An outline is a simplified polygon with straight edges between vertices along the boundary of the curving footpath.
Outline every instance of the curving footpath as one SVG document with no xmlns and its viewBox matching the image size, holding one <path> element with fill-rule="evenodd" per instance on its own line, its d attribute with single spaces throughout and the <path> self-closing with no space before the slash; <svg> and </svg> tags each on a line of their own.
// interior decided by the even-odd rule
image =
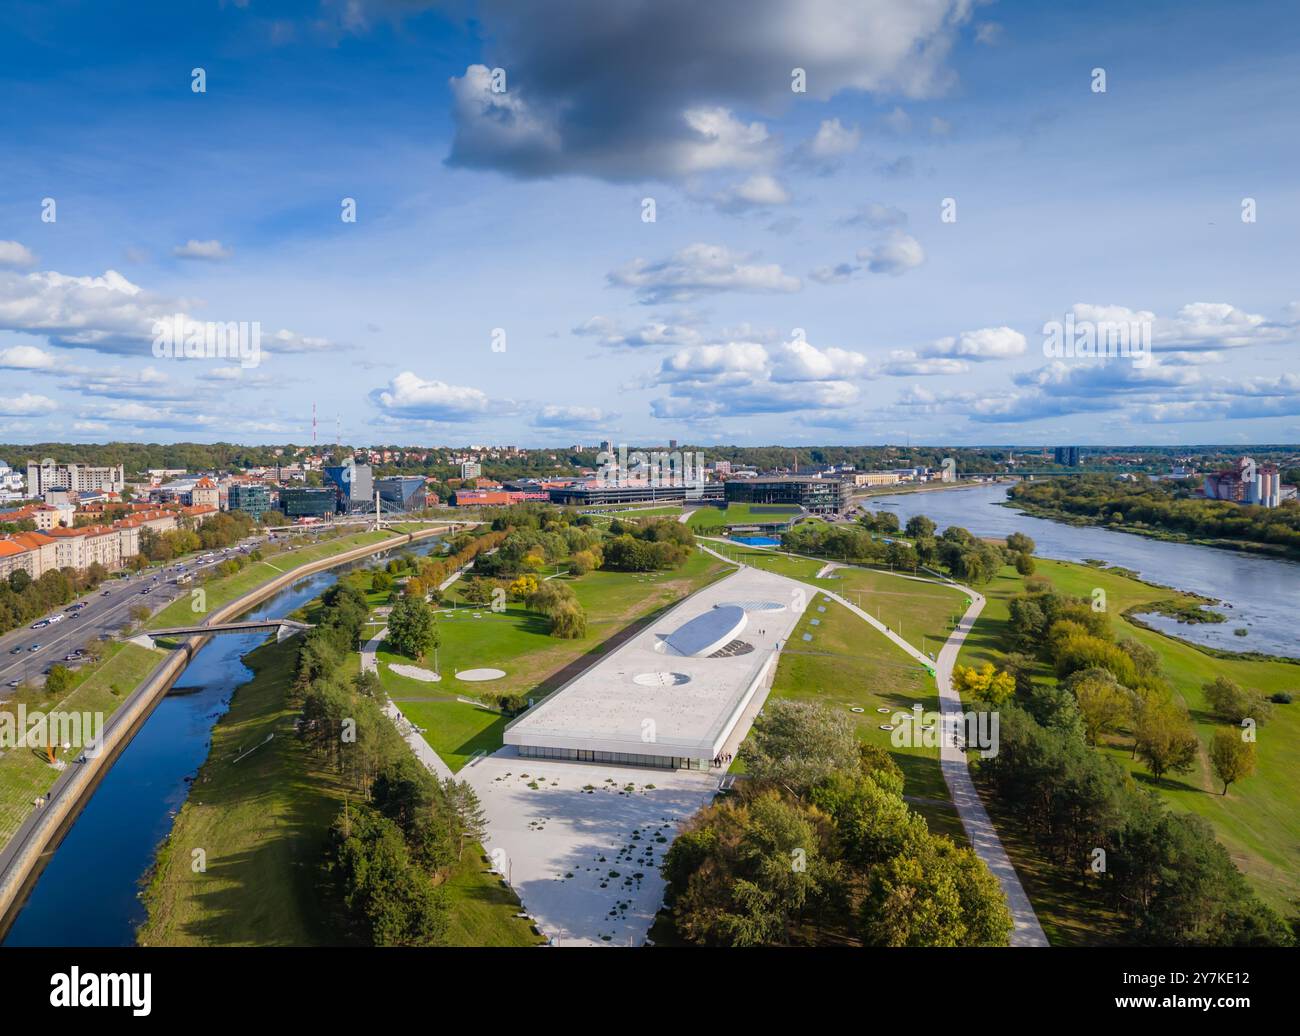
<svg viewBox="0 0 1300 1036">
<path fill-rule="evenodd" d="M 943 583 L 969 595 L 971 603 L 933 662 L 921 652 L 866 611 L 831 590 L 790 579 L 813 592 L 837 601 L 924 665 L 934 667 L 940 702 L 942 731 L 940 761 L 942 773 L 972 848 L 999 882 L 1013 919 L 1012 946 L 1046 946 L 1050 944 L 972 780 L 966 756 L 955 735 L 962 725 L 963 708 L 960 696 L 952 684 L 952 671 L 963 643 L 985 605 L 985 598 L 974 590 L 951 581 Z M 701 542 L 700 547 L 723 560 L 732 561 Z M 916 577 L 900 576 L 930 582 Z M 834 562 L 832 567 L 845 567 Z"/>
</svg>

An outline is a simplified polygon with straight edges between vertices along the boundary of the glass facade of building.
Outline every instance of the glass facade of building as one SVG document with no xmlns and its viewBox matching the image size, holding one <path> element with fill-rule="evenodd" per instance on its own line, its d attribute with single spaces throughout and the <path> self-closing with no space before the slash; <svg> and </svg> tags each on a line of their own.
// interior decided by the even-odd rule
<svg viewBox="0 0 1300 1036">
<path fill-rule="evenodd" d="M 556 748 L 548 748 L 518 745 L 518 753 L 522 758 L 553 759 L 584 762 L 592 762 L 663 769 L 678 769 L 707 770 L 710 766 L 709 761 L 675 756 L 663 756 Z"/>
<path fill-rule="evenodd" d="M 424 479 L 419 476 L 389 476 L 374 480 L 374 484 L 383 503 L 408 511 L 421 509 L 425 506 L 426 496 Z"/>
<path fill-rule="evenodd" d="M 270 488 L 262 484 L 243 485 L 234 484 L 229 487 L 227 498 L 229 511 L 241 510 L 259 521 L 264 512 L 271 509 Z"/>
<path fill-rule="evenodd" d="M 310 517 L 325 518 L 336 514 L 337 494 L 335 488 L 318 488 L 297 487 L 280 489 L 280 509 L 288 518 Z"/>
</svg>

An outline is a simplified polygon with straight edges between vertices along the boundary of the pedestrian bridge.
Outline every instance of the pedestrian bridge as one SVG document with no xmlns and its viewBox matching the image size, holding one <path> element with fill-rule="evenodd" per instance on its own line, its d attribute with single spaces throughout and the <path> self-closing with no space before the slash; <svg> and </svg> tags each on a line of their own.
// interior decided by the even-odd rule
<svg viewBox="0 0 1300 1036">
<path fill-rule="evenodd" d="M 283 618 L 279 619 L 249 620 L 226 623 L 190 625 L 148 630 L 141 633 L 131 639 L 138 643 L 146 639 L 150 647 L 155 646 L 153 642 L 159 638 L 175 638 L 199 635 L 234 634 L 275 630 L 277 642 L 281 642 L 289 637 L 313 628 L 312 624 Z"/>
</svg>

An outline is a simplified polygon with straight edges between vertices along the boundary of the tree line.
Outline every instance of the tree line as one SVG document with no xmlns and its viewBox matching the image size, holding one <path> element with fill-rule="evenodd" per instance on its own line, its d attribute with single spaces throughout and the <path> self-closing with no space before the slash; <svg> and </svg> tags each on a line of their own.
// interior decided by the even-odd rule
<svg viewBox="0 0 1300 1036">
<path fill-rule="evenodd" d="M 1013 923 L 997 881 L 973 851 L 929 830 L 926 821 L 904 801 L 902 773 L 886 751 L 859 742 L 851 720 L 821 705 L 771 699 L 740 751 L 748 776 L 728 795 L 693 816 L 665 856 L 666 899 L 677 934 L 692 944 L 719 946 L 766 946 L 854 944 L 876 946 L 998 946 L 1007 944 Z"/>
<path fill-rule="evenodd" d="M 998 753 L 978 762 L 978 772 L 1051 861 L 1075 881 L 1096 883 L 1104 900 L 1128 921 L 1134 942 L 1156 945 L 1291 945 L 1293 935 L 1286 922 L 1255 895 L 1206 821 L 1171 808 L 1154 792 L 1138 786 L 1121 766 L 1095 749 L 1122 732 L 1130 736 L 1133 755 L 1143 761 L 1157 785 L 1167 774 L 1188 772 L 1199 759 L 1200 743 L 1187 710 L 1162 670 L 1158 653 L 1134 639 L 1115 639 L 1105 612 L 1095 610 L 1089 600 L 1059 593 L 1044 580 L 1030 579 L 1025 593 L 1010 600 L 1003 676 L 1011 679 L 1015 693 L 992 692 L 984 702 L 1000 711 Z M 1218 681 L 1205 689 L 1212 709 L 1225 720 L 1267 720 L 1270 703 L 1228 681 Z M 1244 748 L 1222 747 L 1211 763 L 1226 786 L 1253 768 L 1253 746 L 1238 729 L 1223 735 Z M 1034 681 L 1030 674 L 1036 660 L 1050 664 L 1059 682 L 1054 686 Z"/>
<path fill-rule="evenodd" d="M 1009 490 L 1010 499 L 1021 505 L 1057 516 L 1072 516 L 1121 530 L 1138 528 L 1159 530 L 1197 538 L 1212 538 L 1277 545 L 1291 551 L 1300 551 L 1300 504 L 1288 500 L 1275 509 L 1201 498 L 1196 480 L 1123 481 L 1103 476 L 1080 476 L 1019 483 Z"/>
<path fill-rule="evenodd" d="M 360 647 L 368 611 L 364 593 L 346 581 L 331 587 L 322 597 L 315 627 L 305 634 L 298 656 L 293 693 L 301 711 L 298 734 L 322 766 L 330 770 L 346 787 L 345 801 L 333 822 L 321 867 L 330 911 L 349 940 L 379 946 L 428 946 L 446 943 L 452 901 L 446 882 L 468 848 L 482 840 L 486 822 L 475 793 L 467 783 L 436 778 L 417 760 L 383 711 L 385 696 L 376 673 L 349 674 L 349 657 Z"/>
</svg>

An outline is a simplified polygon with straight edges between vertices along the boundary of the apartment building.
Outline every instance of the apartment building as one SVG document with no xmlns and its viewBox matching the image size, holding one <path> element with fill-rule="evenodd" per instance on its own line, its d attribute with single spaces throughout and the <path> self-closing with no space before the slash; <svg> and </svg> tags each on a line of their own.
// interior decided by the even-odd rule
<svg viewBox="0 0 1300 1036">
<path fill-rule="evenodd" d="M 60 464 L 50 457 L 39 461 L 29 460 L 27 466 L 27 493 L 32 497 L 40 496 L 52 489 L 69 489 L 77 492 L 118 494 L 125 486 L 124 469 L 122 465 L 101 467 L 77 464 Z"/>
</svg>

